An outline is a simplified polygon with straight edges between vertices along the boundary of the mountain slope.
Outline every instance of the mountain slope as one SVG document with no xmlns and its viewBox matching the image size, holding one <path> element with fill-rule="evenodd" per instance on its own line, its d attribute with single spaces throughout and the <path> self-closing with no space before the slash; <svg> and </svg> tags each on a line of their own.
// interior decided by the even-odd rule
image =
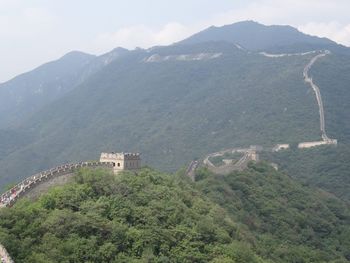
<svg viewBox="0 0 350 263">
<path fill-rule="evenodd" d="M 317 140 L 320 135 L 318 127 L 318 113 L 316 101 L 308 86 L 303 81 L 302 70 L 313 55 L 271 58 L 241 50 L 227 43 L 222 42 L 183 46 L 174 46 L 155 49 L 151 51 L 140 50 L 132 52 L 107 66 L 76 88 L 65 97 L 45 108 L 22 126 L 23 130 L 33 131 L 37 136 L 24 147 L 4 158 L 0 162 L 0 174 L 10 182 L 10 175 L 18 178 L 62 162 L 69 161 L 90 159 L 101 151 L 126 150 L 138 150 L 142 152 L 145 163 L 167 170 L 175 170 L 189 160 L 226 147 L 245 146 L 252 144 L 267 144 L 283 142 L 295 143 L 305 140 Z M 15 160 L 21 160 L 24 165 L 19 168 Z"/>
<path fill-rule="evenodd" d="M 6 129 L 16 127 L 36 112 L 46 105 L 48 105 L 66 94 L 92 75 L 97 72 L 110 63 L 127 53 L 128 49 L 117 48 L 109 52 L 100 56 L 96 56 L 76 51 L 68 53 L 58 60 L 47 63 L 27 73 L 22 74 L 7 82 L 0 84 L 0 129 Z"/>
<path fill-rule="evenodd" d="M 350 143 L 350 123 L 349 119 L 350 107 L 350 63 L 350 56 L 334 54 L 333 55 L 322 60 L 312 68 L 311 73 L 316 82 L 321 88 L 322 95 L 324 98 L 325 117 L 328 128 L 327 128 L 331 136 L 336 136 L 342 142 Z"/>
<path fill-rule="evenodd" d="M 193 159 L 224 148 L 254 144 L 271 145 L 277 143 L 290 143 L 294 145 L 299 142 L 320 139 L 318 108 L 313 92 L 303 79 L 302 70 L 314 54 L 268 57 L 257 52 L 244 50 L 226 41 L 219 41 L 226 37 L 235 37 L 219 28 L 216 42 L 207 42 L 192 44 L 173 45 L 166 47 L 155 47 L 151 49 L 130 51 L 119 48 L 94 59 L 84 67 L 79 75 L 79 83 L 59 99 L 44 106 L 29 118 L 25 118 L 13 129 L 0 130 L 0 188 L 36 172 L 62 163 L 97 158 L 101 151 L 142 151 L 144 163 L 166 170 L 175 170 Z M 333 52 L 315 63 L 310 72 L 311 76 L 320 89 L 325 106 L 326 129 L 332 138 L 336 138 L 345 147 L 350 143 L 347 126 L 347 118 L 350 114 L 347 102 L 350 95 L 347 83 L 348 56 Z M 273 39 L 274 45 L 289 32 L 291 37 L 298 33 L 300 39 L 311 39 L 288 27 L 277 27 L 278 32 L 282 31 L 280 38 L 276 35 Z M 237 25 L 241 27 L 248 24 L 252 27 L 251 35 L 257 30 L 271 39 L 270 28 L 250 22 Z M 307 50 L 311 47 L 321 47 L 321 43 L 330 41 L 312 38 L 311 44 L 295 43 L 296 50 Z M 292 43 L 279 48 L 287 50 L 293 47 Z M 225 28 L 236 28 L 236 24 Z M 15 135 L 9 139 L 9 134 Z"/>
<path fill-rule="evenodd" d="M 80 171 L 73 183 L 52 190 L 34 203 L 24 200 L 18 203 L 13 208 L 0 210 L 0 240 L 6 247 L 17 262 L 197 262 L 271 262 L 280 263 L 309 262 L 347 262 L 350 258 L 349 246 L 350 242 L 349 227 L 350 214 L 349 207 L 339 200 L 324 192 L 303 186 L 265 164 L 251 164 L 249 170 L 224 177 L 213 176 L 204 171 L 199 172 L 202 180 L 194 184 L 189 183 L 188 179 L 180 174 L 163 174 L 150 169 L 143 169 L 136 175 L 132 173 L 124 173 L 117 177 L 103 171 L 89 170 Z"/>
<path fill-rule="evenodd" d="M 349 190 L 350 182 L 350 161 L 349 163 L 350 150 L 348 144 L 342 142 L 336 147 L 320 147 L 301 151 L 296 149 L 293 149 L 276 153 L 264 153 L 261 157 L 262 159 L 271 161 L 278 164 L 280 170 L 289 174 L 305 184 L 325 189 L 325 190 L 334 194 L 338 197 L 350 203 L 350 194 Z"/>
<path fill-rule="evenodd" d="M 198 182 L 197 187 L 215 202 L 226 209 L 236 222 L 240 222 L 247 226 L 252 235 L 251 240 L 255 245 L 256 250 L 264 258 L 268 258 L 275 262 L 348 262 L 350 258 L 350 227 L 350 215 L 349 205 L 341 201 L 325 191 L 319 190 L 304 186 L 282 173 L 274 170 L 271 166 L 264 163 L 252 164 L 247 171 L 233 173 L 227 176 L 214 176 L 205 171 L 199 171 L 198 175 L 202 180 Z"/>
<path fill-rule="evenodd" d="M 69 91 L 79 82 L 81 70 L 91 61 L 96 57 L 80 52 L 71 52 L 57 60 L 43 65 L 27 73 L 22 74 L 7 82 L 0 84 L 0 128 L 6 128 L 10 126 L 16 125 L 44 106 L 49 104 L 65 94 Z"/>
<path fill-rule="evenodd" d="M 333 193 L 344 200 L 350 201 L 350 195 L 349 191 L 350 183 L 350 123 L 349 119 L 350 113 L 350 74 L 350 56 L 337 54 L 333 54 L 319 61 L 312 68 L 310 73 L 314 82 L 319 86 L 322 95 L 325 112 L 326 129 L 329 136 L 338 138 L 338 147 L 324 147 L 300 151 L 295 149 L 288 151 L 272 154 L 268 154 L 265 159 L 272 161 L 278 164 L 282 170 L 308 184 L 322 188 Z"/>
<path fill-rule="evenodd" d="M 179 44 L 190 44 L 214 41 L 224 41 L 240 45 L 240 46 L 249 50 L 260 51 L 267 51 L 285 53 L 302 52 L 320 49 L 329 49 L 333 51 L 350 54 L 350 50 L 326 38 L 321 38 L 314 36 L 307 35 L 290 26 L 282 26 L 278 25 L 266 26 L 253 21 L 244 21 L 229 25 L 218 27 L 210 27 L 178 43 Z"/>
<path fill-rule="evenodd" d="M 238 225 L 227 216 L 224 210 L 204 197 L 185 182 L 177 177 L 159 173 L 145 168 L 136 175 L 132 173 L 126 173 L 117 177 L 104 171 L 84 171 L 79 173 L 75 182 L 52 191 L 35 203 L 24 202 L 16 204 L 13 208 L 0 210 L 0 240 L 6 247 L 16 262 L 54 263 L 58 262 L 217 262 L 241 260 L 254 263 L 264 262 L 250 249 L 250 245 L 244 241 L 244 236 L 237 232 Z"/>
</svg>

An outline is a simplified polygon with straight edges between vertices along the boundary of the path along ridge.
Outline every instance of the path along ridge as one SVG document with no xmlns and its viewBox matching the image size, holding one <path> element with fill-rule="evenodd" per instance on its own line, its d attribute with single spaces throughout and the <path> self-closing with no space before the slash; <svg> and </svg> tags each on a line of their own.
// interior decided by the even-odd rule
<svg viewBox="0 0 350 263">
<path fill-rule="evenodd" d="M 88 162 L 81 162 L 77 163 L 71 164 L 66 164 L 41 172 L 33 175 L 25 179 L 4 193 L 0 195 L 0 209 L 6 207 L 11 207 L 16 201 L 42 182 L 64 175 L 71 173 L 80 168 L 85 167 L 111 167 L 113 163 Z M 0 243 L 0 263 L 14 263 L 4 246 Z"/>
<path fill-rule="evenodd" d="M 312 77 L 309 76 L 309 71 L 315 62 L 320 58 L 324 57 L 331 53 L 327 50 L 325 51 L 320 51 L 323 52 L 313 57 L 310 61 L 305 67 L 303 73 L 304 79 L 306 83 L 310 84 L 315 94 L 319 109 L 320 125 L 321 134 L 324 141 L 330 141 L 331 139 L 327 136 L 326 131 L 325 125 L 324 108 L 322 99 L 319 87 L 314 83 Z"/>
</svg>

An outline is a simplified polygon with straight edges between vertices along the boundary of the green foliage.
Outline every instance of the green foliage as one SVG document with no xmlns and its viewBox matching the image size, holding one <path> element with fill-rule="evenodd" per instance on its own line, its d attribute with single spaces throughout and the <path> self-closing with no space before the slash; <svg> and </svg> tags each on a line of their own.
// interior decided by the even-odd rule
<svg viewBox="0 0 350 263">
<path fill-rule="evenodd" d="M 69 53 L 57 60 L 45 64 L 31 71 L 20 75 L 4 83 L 0 83 L 0 137 L 2 132 L 1 129 L 11 127 L 16 127 L 34 113 L 38 111 L 43 107 L 58 99 L 71 90 L 81 81 L 82 70 L 90 62 L 94 60 L 95 56 L 80 52 L 75 51 Z M 13 133 L 21 132 L 24 130 L 18 129 Z M 23 136 L 18 139 L 23 140 Z M 1 157 L 1 149 L 0 154 Z"/>
<path fill-rule="evenodd" d="M 268 58 L 256 53 L 248 53 L 238 49 L 229 43 L 219 42 L 194 45 L 161 47 L 148 52 L 141 50 L 129 52 L 91 77 L 64 97 L 48 106 L 21 125 L 21 130 L 35 134 L 17 148 L 7 151 L 0 160 L 0 185 L 68 161 L 85 160 L 97 157 L 101 151 L 115 151 L 116 145 L 120 150 L 142 151 L 144 163 L 163 170 L 174 171 L 190 160 L 225 148 L 255 144 L 268 145 L 281 142 L 289 143 L 320 138 L 317 103 L 308 85 L 303 82 L 302 71 L 313 55 L 276 58 Z M 143 59 L 156 54 L 162 55 L 197 54 L 204 52 L 223 53 L 221 57 L 215 59 L 202 61 L 168 61 L 157 63 L 142 63 Z"/>
<path fill-rule="evenodd" d="M 242 224 L 239 228 L 240 234 L 253 245 L 256 253 L 275 262 L 330 262 L 335 259 L 345 263 L 349 260 L 350 230 L 350 212 L 348 204 L 323 191 L 304 186 L 285 175 L 276 171 L 270 166 L 265 163 L 250 163 L 248 170 L 233 173 L 227 176 L 206 176 L 204 180 L 198 182 L 197 187 L 215 202 L 227 210 L 232 217 L 234 221 Z"/>
<path fill-rule="evenodd" d="M 349 144 L 344 144 L 341 141 L 337 147 L 331 147 L 327 146 L 301 150 L 297 149 L 294 149 L 283 151 L 276 153 L 264 153 L 260 157 L 278 164 L 280 170 L 285 172 L 305 184 L 322 188 L 332 193 L 346 201 L 350 202 L 350 193 L 349 189 L 350 185 L 350 149 Z"/>
<path fill-rule="evenodd" d="M 336 46 L 336 43 L 326 38 L 320 38 L 304 34 L 292 27 L 278 25 L 266 26 L 253 21 L 243 21 L 233 24 L 220 27 L 211 27 L 196 34 L 180 42 L 182 44 L 189 44 L 213 41 L 225 41 L 234 44 L 238 43 L 244 48 L 251 50 L 255 50 L 259 51 L 264 50 L 272 50 L 278 53 L 276 50 L 287 49 L 294 47 L 289 53 L 294 53 L 324 48 L 324 46 L 329 45 L 332 47 Z"/>
<path fill-rule="evenodd" d="M 248 170 L 233 173 L 227 176 L 215 176 L 205 169 L 200 169 L 197 175 L 202 178 L 196 183 L 191 183 L 180 175 L 163 174 L 148 168 L 143 169 L 137 174 L 126 172 L 116 177 L 105 170 L 96 170 L 82 169 L 77 174 L 74 181 L 64 186 L 54 188 L 33 203 L 26 199 L 20 200 L 13 208 L 0 210 L 0 241 L 6 247 L 17 262 L 195 262 L 214 262 L 255 263 L 274 262 L 278 263 L 311 262 L 348 262 L 350 255 L 350 213 L 348 205 L 333 196 L 322 191 L 304 186 L 264 163 L 250 163 Z"/>
<path fill-rule="evenodd" d="M 117 177 L 103 170 L 84 170 L 79 171 L 75 178 L 75 182 L 53 189 L 34 203 L 24 200 L 19 201 L 13 208 L 0 210 L 0 242 L 4 244 L 14 258 L 16 262 L 153 262 L 209 262 L 224 258 L 228 262 L 262 262 L 247 244 L 240 240 L 240 236 L 237 232 L 237 224 L 233 222 L 222 208 L 205 198 L 179 177 L 166 175 L 149 169 L 144 169 L 136 175 L 132 173 L 124 173 Z"/>
</svg>

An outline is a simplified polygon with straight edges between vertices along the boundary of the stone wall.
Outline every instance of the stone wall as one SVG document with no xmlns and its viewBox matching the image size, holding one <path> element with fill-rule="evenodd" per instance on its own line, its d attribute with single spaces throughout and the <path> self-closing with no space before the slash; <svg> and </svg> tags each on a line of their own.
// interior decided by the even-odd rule
<svg viewBox="0 0 350 263">
<path fill-rule="evenodd" d="M 5 248 L 0 244 L 0 262 L 3 263 L 14 263 L 14 262 L 9 255 Z"/>
</svg>

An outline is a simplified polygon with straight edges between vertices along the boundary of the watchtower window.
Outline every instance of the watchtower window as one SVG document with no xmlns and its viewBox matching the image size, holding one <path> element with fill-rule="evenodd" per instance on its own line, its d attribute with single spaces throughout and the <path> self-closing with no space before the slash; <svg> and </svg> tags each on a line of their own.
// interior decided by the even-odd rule
<svg viewBox="0 0 350 263">
<path fill-rule="evenodd" d="M 113 164 L 112 162 L 113 166 L 114 168 L 116 164 L 113 162 Z"/>
<path fill-rule="evenodd" d="M 117 166 L 120 167 L 120 163 L 118 163 Z"/>
</svg>

